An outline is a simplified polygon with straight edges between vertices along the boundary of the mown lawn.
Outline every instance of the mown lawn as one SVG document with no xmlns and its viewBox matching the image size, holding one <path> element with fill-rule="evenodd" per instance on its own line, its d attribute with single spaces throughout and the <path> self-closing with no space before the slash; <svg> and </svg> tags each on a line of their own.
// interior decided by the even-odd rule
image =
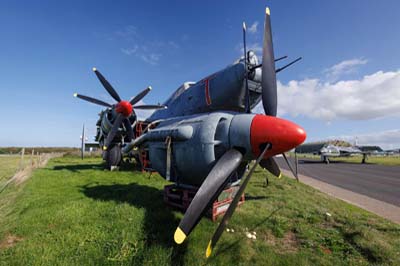
<svg viewBox="0 0 400 266">
<path fill-rule="evenodd" d="M 371 164 L 386 165 L 396 166 L 400 165 L 400 156 L 398 155 L 381 156 L 377 156 L 373 155 L 374 156 L 367 156 L 366 164 L 367 163 Z M 332 162 L 334 162 L 341 161 L 339 162 L 357 163 L 361 163 L 362 161 L 362 155 L 354 155 L 356 156 L 342 157 L 332 157 L 328 159 Z M 301 159 L 305 159 L 320 160 L 320 156 L 318 155 L 306 154 L 297 154 L 298 158 Z M 289 153 L 292 158 L 295 154 L 293 153 Z"/>
<path fill-rule="evenodd" d="M 400 156 L 368 156 L 366 161 L 367 163 L 383 165 L 391 165 L 393 166 L 400 165 Z M 333 159 L 331 160 L 338 161 L 348 162 L 355 163 L 361 163 L 362 159 L 362 156 L 352 156 L 350 157 L 331 158 Z"/>
<path fill-rule="evenodd" d="M 182 214 L 164 206 L 162 188 L 167 182 L 157 175 L 151 176 L 126 168 L 117 173 L 102 170 L 101 159 L 89 158 L 82 160 L 72 157 L 52 159 L 46 168 L 35 170 L 32 178 L 20 187 L 8 187 L 0 196 L 0 202 L 6 198 L 0 208 L 0 265 L 400 265 L 400 226 L 392 223 L 344 202 L 333 199 L 309 187 L 287 178 L 278 179 L 271 177 L 269 187 L 264 186 L 266 173 L 259 168 L 248 187 L 246 203 L 239 208 L 228 226 L 234 233 L 225 232 L 210 259 L 205 259 L 205 249 L 217 225 L 206 218 L 202 220 L 184 245 L 176 246 L 173 242 L 173 234 Z M 246 231 L 256 231 L 257 239 L 252 241 L 245 236 Z"/>
</svg>

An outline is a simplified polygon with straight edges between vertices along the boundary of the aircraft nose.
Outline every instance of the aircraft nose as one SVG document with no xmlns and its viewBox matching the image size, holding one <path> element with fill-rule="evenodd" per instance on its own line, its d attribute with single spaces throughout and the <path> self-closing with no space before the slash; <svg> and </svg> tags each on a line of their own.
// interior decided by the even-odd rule
<svg viewBox="0 0 400 266">
<path fill-rule="evenodd" d="M 132 114 L 133 108 L 129 101 L 120 101 L 116 106 L 116 112 L 120 113 L 126 117 L 128 117 Z"/>
<path fill-rule="evenodd" d="M 265 157 L 267 158 L 277 154 L 280 154 L 288 151 L 298 146 L 306 140 L 306 133 L 304 129 L 296 124 L 290 121 L 271 116 L 261 115 L 255 115 L 251 124 L 251 133 L 250 137 L 253 155 L 257 157 L 261 152 L 260 148 L 267 143 L 271 143 L 271 149 L 266 152 Z"/>
</svg>

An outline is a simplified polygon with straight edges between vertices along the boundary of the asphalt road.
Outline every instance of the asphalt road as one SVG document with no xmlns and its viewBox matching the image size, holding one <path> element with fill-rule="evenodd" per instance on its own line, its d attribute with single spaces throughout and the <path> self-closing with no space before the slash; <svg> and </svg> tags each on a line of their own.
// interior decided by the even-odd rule
<svg viewBox="0 0 400 266">
<path fill-rule="evenodd" d="M 305 160 L 299 159 L 298 169 L 299 173 L 330 184 L 339 187 L 382 201 L 398 206 L 400 206 L 400 166 L 387 166 L 372 164 L 362 164 L 339 162 L 332 162 L 328 164 L 308 159 Z M 279 166 L 284 169 L 289 170 L 288 166 L 282 157 L 277 157 L 276 160 Z M 293 166 L 295 161 L 291 159 Z"/>
</svg>

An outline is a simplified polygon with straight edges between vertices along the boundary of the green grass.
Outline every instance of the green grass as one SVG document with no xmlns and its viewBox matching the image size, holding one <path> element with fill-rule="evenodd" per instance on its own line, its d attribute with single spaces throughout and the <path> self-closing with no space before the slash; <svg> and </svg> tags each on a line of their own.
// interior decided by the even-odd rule
<svg viewBox="0 0 400 266">
<path fill-rule="evenodd" d="M 400 156 L 368 156 L 366 161 L 367 163 L 383 165 L 387 165 L 396 166 L 400 165 Z M 346 157 L 332 158 L 333 161 L 339 161 L 355 163 L 360 163 L 362 160 L 362 156 L 352 156 L 350 157 Z"/>
<path fill-rule="evenodd" d="M 17 170 L 21 167 L 22 168 L 30 164 L 30 155 L 25 155 L 24 159 L 21 164 L 21 155 L 0 155 L 0 185 L 13 176 Z M 35 161 L 36 160 L 36 156 L 34 156 Z"/>
<path fill-rule="evenodd" d="M 366 162 L 372 164 L 384 165 L 395 166 L 400 166 L 400 156 L 398 155 L 392 155 L 388 156 L 367 156 L 367 158 Z M 329 160 L 333 162 L 337 162 L 338 161 L 342 162 L 355 163 L 361 163 L 362 159 L 362 155 L 354 155 L 356 156 L 344 157 L 330 157 Z M 320 155 L 304 154 L 297 154 L 298 158 L 301 159 L 311 159 L 320 160 Z M 295 153 L 290 153 L 290 156 L 293 157 Z"/>
<path fill-rule="evenodd" d="M 0 196 L 0 200 L 8 199 L 0 208 L 0 244 L 0 265 L 400 265 L 400 226 L 341 201 L 334 199 L 311 188 L 287 178 L 278 179 L 270 177 L 270 186 L 264 187 L 266 173 L 258 168 L 248 188 L 246 203 L 238 208 L 228 227 L 235 229 L 234 233 L 224 232 L 211 259 L 205 260 L 205 249 L 217 225 L 208 219 L 203 219 L 189 237 L 185 244 L 178 246 L 173 244 L 173 234 L 182 216 L 180 212 L 164 207 L 162 189 L 167 182 L 157 175 L 152 176 L 128 169 L 118 172 L 103 171 L 100 158 L 87 158 L 83 161 L 72 157 L 52 159 L 46 168 L 36 170 L 30 180 L 20 187 L 8 187 Z M 257 231 L 257 240 L 248 240 L 245 235 L 246 227 L 251 231 Z M 14 239 L 13 244 L 5 245 L 4 239 Z M 326 217 L 328 211 L 332 216 Z"/>
<path fill-rule="evenodd" d="M 21 156 L 19 155 L 4 155 L 0 156 L 0 184 L 14 175 L 14 173 L 18 170 Z"/>
<path fill-rule="evenodd" d="M 0 191 L 5 184 L 18 170 L 23 168 L 27 166 L 31 163 L 30 155 L 25 155 L 24 159 L 21 163 L 21 155 L 1 155 L 0 153 Z M 33 159 L 36 160 L 38 156 L 33 156 Z"/>
</svg>

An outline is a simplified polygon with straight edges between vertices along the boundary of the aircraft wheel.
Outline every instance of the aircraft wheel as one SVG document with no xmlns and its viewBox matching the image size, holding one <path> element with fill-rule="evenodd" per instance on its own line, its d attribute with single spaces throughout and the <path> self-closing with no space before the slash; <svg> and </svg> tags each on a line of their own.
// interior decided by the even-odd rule
<svg viewBox="0 0 400 266">
<path fill-rule="evenodd" d="M 121 162 L 122 158 L 122 154 L 121 149 L 119 145 L 113 145 L 110 149 L 105 152 L 105 156 L 106 166 L 107 169 L 111 169 L 111 166 L 119 166 Z"/>
</svg>

